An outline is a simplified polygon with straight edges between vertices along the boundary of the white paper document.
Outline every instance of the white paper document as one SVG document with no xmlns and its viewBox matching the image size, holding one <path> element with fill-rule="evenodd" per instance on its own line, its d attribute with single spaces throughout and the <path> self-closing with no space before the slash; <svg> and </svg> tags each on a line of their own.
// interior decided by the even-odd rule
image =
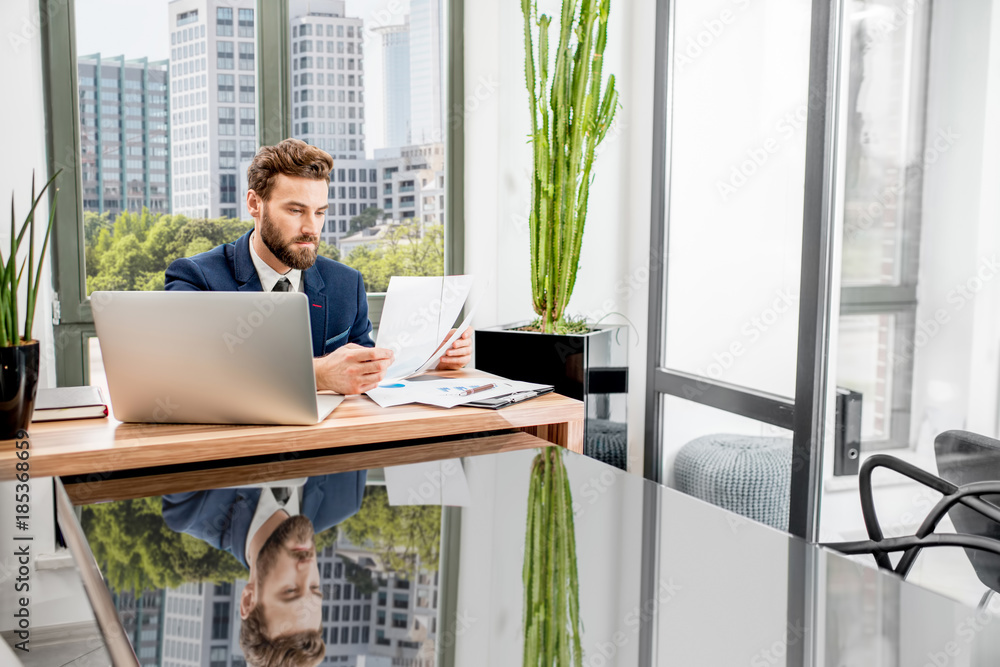
<svg viewBox="0 0 1000 667">
<path fill-rule="evenodd" d="M 390 281 L 380 321 L 376 346 L 393 350 L 395 357 L 393 365 L 387 370 L 384 383 L 415 376 L 435 366 L 442 355 L 471 323 L 472 312 L 448 341 L 442 343 L 458 317 L 472 289 L 473 276 L 415 277 L 393 276 Z"/>
<path fill-rule="evenodd" d="M 381 407 L 390 407 L 413 403 L 417 403 L 446 408 L 456 407 L 464 404 L 521 392 L 531 392 L 547 386 L 532 383 L 502 379 L 476 378 L 469 379 L 435 378 L 429 377 L 410 379 L 382 385 L 366 394 Z M 465 393 L 490 384 L 496 386 L 471 393 Z"/>
<path fill-rule="evenodd" d="M 501 396 L 517 390 L 511 382 L 496 381 L 485 378 L 460 380 L 443 378 L 441 379 L 418 379 L 402 380 L 389 384 L 384 383 L 366 394 L 382 407 L 388 407 L 413 403 L 419 403 L 449 408 L 473 401 Z M 495 384 L 495 387 L 468 394 L 463 393 L 490 384 Z"/>
</svg>

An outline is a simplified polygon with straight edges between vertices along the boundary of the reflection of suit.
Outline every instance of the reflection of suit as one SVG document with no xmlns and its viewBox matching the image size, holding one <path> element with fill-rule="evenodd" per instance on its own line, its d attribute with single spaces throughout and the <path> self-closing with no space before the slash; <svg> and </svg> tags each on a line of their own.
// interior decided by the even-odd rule
<svg viewBox="0 0 1000 667">
<path fill-rule="evenodd" d="M 231 553 L 247 568 L 245 553 L 248 533 L 262 490 L 258 488 L 231 488 L 214 490 L 169 494 L 162 496 L 162 514 L 167 525 L 174 531 L 186 533 L 202 540 L 214 547 Z M 333 474 L 309 478 L 301 491 L 300 513 L 312 522 L 316 533 L 322 532 L 357 513 L 361 506 L 366 480 L 366 471 Z"/>
<path fill-rule="evenodd" d="M 304 291 L 308 298 L 314 357 L 321 357 L 348 343 L 374 347 L 370 334 L 372 329 L 368 314 L 367 299 L 361 274 L 356 270 L 320 255 L 313 266 L 302 272 Z M 187 258 L 176 259 L 166 270 L 165 289 L 169 291 L 261 291 L 262 287 L 251 257 L 249 245 L 250 231 L 235 242 L 221 245 L 209 251 Z"/>
</svg>

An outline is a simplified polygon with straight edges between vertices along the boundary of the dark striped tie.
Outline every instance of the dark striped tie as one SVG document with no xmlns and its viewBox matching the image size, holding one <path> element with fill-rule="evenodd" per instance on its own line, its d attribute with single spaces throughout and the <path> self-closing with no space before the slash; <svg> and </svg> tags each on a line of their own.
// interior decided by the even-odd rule
<svg viewBox="0 0 1000 667">
<path fill-rule="evenodd" d="M 291 284 L 288 278 L 284 277 L 281 277 L 274 286 L 272 290 L 274 292 L 287 292 L 291 291 Z"/>
</svg>

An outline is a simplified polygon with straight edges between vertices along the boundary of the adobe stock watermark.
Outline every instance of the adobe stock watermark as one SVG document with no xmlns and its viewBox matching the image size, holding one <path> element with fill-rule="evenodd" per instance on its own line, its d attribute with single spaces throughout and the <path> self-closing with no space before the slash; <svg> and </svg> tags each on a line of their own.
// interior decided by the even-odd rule
<svg viewBox="0 0 1000 667">
<path fill-rule="evenodd" d="M 727 178 L 716 180 L 716 189 L 722 201 L 727 202 L 788 145 L 798 132 L 806 127 L 810 110 L 822 109 L 826 103 L 826 94 L 810 90 L 807 101 L 784 113 L 775 124 L 772 133 L 745 151 L 745 156 L 731 166 Z"/>
<path fill-rule="evenodd" d="M 770 304 L 755 315 L 745 320 L 739 329 L 741 337 L 734 340 L 722 351 L 713 352 L 711 362 L 696 371 L 697 375 L 703 376 L 716 380 L 722 379 L 733 367 L 739 359 L 786 315 L 797 305 L 797 296 L 785 288 L 777 291 Z"/>
<path fill-rule="evenodd" d="M 425 504 L 429 502 L 435 502 L 440 499 L 443 487 L 448 479 L 454 477 L 464 471 L 461 461 L 454 459 L 442 461 L 438 470 L 424 472 L 425 480 L 416 487 L 412 486 L 408 487 L 407 499 L 410 504 L 417 505 Z"/>
<path fill-rule="evenodd" d="M 626 613 L 618 630 L 615 631 L 607 641 L 595 642 L 591 650 L 585 651 L 590 655 L 583 660 L 584 667 L 605 667 L 617 664 L 616 657 L 624 646 L 637 637 L 642 625 L 654 620 L 660 608 L 671 601 L 682 591 L 683 587 L 676 583 L 672 578 L 661 579 L 654 596 L 647 599 L 634 607 Z"/>
<path fill-rule="evenodd" d="M 454 647 L 457 643 L 458 639 L 467 633 L 478 621 L 478 619 L 470 615 L 466 609 L 456 615 L 455 622 L 455 630 L 449 628 L 438 637 L 438 643 L 446 648 Z"/>
<path fill-rule="evenodd" d="M 985 607 L 970 614 L 956 625 L 954 630 L 956 639 L 945 643 L 940 650 L 927 653 L 927 659 L 921 667 L 949 667 L 953 665 L 964 665 L 969 663 L 964 654 L 968 653 L 978 635 L 992 624 L 1000 609 L 1000 596 L 993 595 Z"/>
<path fill-rule="evenodd" d="M 891 4 L 881 5 L 878 12 L 874 13 L 873 18 L 866 19 L 865 24 L 869 29 L 862 47 L 864 53 L 869 52 L 886 38 L 905 26 L 915 13 L 926 4 L 926 0 L 906 0 L 899 4 Z"/>
<path fill-rule="evenodd" d="M 790 621 L 787 625 L 785 637 L 775 642 L 756 653 L 751 659 L 750 663 L 751 667 L 772 667 L 776 665 L 785 665 L 789 648 L 796 645 L 802 641 L 806 634 L 806 629 L 801 620 L 794 623 Z"/>
<path fill-rule="evenodd" d="M 907 191 L 909 183 L 922 183 L 923 174 L 954 146 L 961 136 L 949 126 L 937 129 L 932 138 L 927 140 L 923 154 L 919 162 L 914 162 L 908 165 L 902 171 L 899 179 L 882 188 L 874 199 L 861 212 L 857 217 L 845 221 L 844 230 L 845 243 L 857 242 L 861 234 L 872 227 L 881 220 L 886 211 L 899 205 Z"/>
<path fill-rule="evenodd" d="M 238 346 L 250 339 L 257 329 L 263 325 L 276 312 L 276 303 L 284 297 L 282 292 L 269 292 L 253 300 L 254 308 L 245 316 L 238 317 L 233 330 L 224 332 L 222 337 L 230 353 L 234 353 Z"/>
<path fill-rule="evenodd" d="M 39 5 L 39 12 L 37 16 L 33 15 L 22 17 L 20 24 L 7 32 L 8 43 L 12 51 L 16 53 L 40 36 L 42 30 L 52 19 L 57 14 L 67 10 L 67 0 L 46 0 Z"/>
<path fill-rule="evenodd" d="M 616 482 L 620 476 L 627 474 L 617 469 L 604 468 L 599 475 L 588 478 L 580 487 L 578 493 L 574 494 L 572 506 L 574 517 L 579 517 L 587 507 L 593 506 Z"/>
<path fill-rule="evenodd" d="M 691 65 L 716 43 L 737 19 L 739 14 L 749 8 L 752 0 L 733 0 L 734 9 L 724 8 L 715 16 L 702 22 L 700 28 L 694 33 L 679 41 L 674 58 L 674 62 L 678 72 L 683 72 L 685 68 Z"/>
<path fill-rule="evenodd" d="M 901 343 L 893 353 L 892 362 L 894 366 L 911 362 L 915 358 L 916 352 L 930 343 L 951 323 L 954 316 L 972 302 L 1000 272 L 1000 259 L 995 254 L 981 259 L 974 273 L 956 285 L 947 293 L 946 298 L 949 308 L 938 308 L 928 317 L 917 321 L 913 338 L 902 337 Z"/>
</svg>

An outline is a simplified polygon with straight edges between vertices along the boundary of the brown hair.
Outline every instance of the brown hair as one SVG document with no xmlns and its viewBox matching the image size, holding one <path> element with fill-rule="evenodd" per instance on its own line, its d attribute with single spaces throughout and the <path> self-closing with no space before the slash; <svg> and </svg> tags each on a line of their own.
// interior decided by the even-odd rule
<svg viewBox="0 0 1000 667">
<path fill-rule="evenodd" d="M 325 655 L 326 647 L 319 629 L 273 638 L 268 637 L 261 604 L 257 604 L 242 621 L 239 636 L 240 645 L 247 663 L 253 667 L 314 667 L 320 663 Z"/>
<path fill-rule="evenodd" d="M 257 152 L 247 172 L 249 189 L 254 191 L 264 201 L 268 200 L 278 173 L 289 176 L 329 181 L 329 174 L 333 167 L 333 159 L 328 153 L 297 139 L 289 138 L 273 146 L 264 146 Z"/>
</svg>

